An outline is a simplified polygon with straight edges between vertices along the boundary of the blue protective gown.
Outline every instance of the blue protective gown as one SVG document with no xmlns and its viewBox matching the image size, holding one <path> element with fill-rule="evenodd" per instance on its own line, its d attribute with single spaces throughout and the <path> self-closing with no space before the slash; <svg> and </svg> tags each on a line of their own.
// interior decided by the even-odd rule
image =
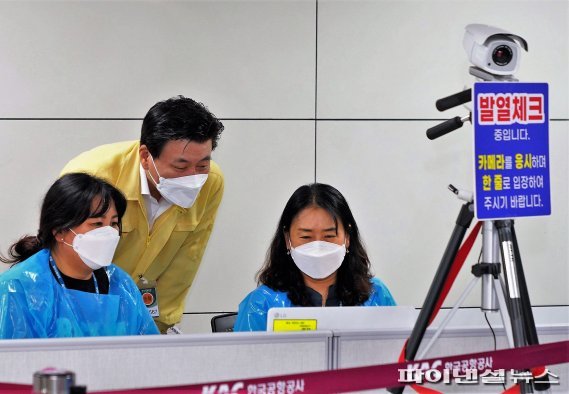
<svg viewBox="0 0 569 394">
<path fill-rule="evenodd" d="M 64 288 L 51 273 L 49 262 L 50 250 L 44 249 L 24 261 L 15 265 L 0 276 L 0 338 L 43 338 L 151 334 L 160 334 L 142 299 L 139 290 L 131 278 L 118 267 L 112 264 L 105 269 L 109 278 L 109 294 L 97 294 Z"/>
<path fill-rule="evenodd" d="M 270 308 L 279 307 L 289 307 L 294 306 L 288 297 L 286 292 L 276 291 L 265 285 L 261 285 L 246 296 L 244 300 L 239 304 L 238 315 L 234 327 L 234 331 L 265 331 L 267 324 L 267 313 Z M 372 290 L 370 296 L 361 306 L 392 306 L 396 304 L 391 294 L 383 282 L 376 278 L 372 278 Z"/>
</svg>

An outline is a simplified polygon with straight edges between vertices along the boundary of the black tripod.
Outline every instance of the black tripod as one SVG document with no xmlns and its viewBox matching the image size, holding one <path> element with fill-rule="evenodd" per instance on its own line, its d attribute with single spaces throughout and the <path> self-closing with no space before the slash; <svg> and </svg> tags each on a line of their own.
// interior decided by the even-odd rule
<svg viewBox="0 0 569 394">
<path fill-rule="evenodd" d="M 473 266 L 473 275 L 483 278 L 482 310 L 500 310 L 505 329 L 508 326 L 504 311 L 497 308 L 493 292 L 496 283 L 500 283 L 500 259 L 505 280 L 505 286 L 501 286 L 504 294 L 504 301 L 509 318 L 513 340 L 511 344 L 515 347 L 538 344 L 538 338 L 523 269 L 513 220 L 484 221 L 483 244 L 482 251 L 483 261 Z M 453 231 L 408 342 L 405 351 L 405 360 L 410 361 L 415 359 L 426 329 L 436 313 L 436 307 L 455 260 L 464 236 L 474 217 L 472 199 L 464 199 L 468 201 L 462 206 Z M 460 127 L 471 118 L 470 114 L 464 118 L 456 117 L 431 128 L 426 132 L 429 139 L 437 138 Z M 437 100 L 437 108 L 442 111 L 467 102 L 471 100 L 471 89 Z M 519 385 L 522 393 L 531 393 L 535 389 L 540 391 L 549 389 L 548 375 L 544 374 L 530 382 L 525 381 Z M 471 67 L 470 73 L 488 80 L 494 77 L 489 74 L 481 74 L 477 68 Z M 405 386 L 389 389 L 389 392 L 401 394 Z M 451 186 L 452 191 L 459 195 L 458 190 Z M 533 387 L 535 381 L 540 381 L 540 385 Z"/>
<path fill-rule="evenodd" d="M 523 269 L 513 220 L 484 221 L 486 227 L 491 226 L 497 233 L 499 240 L 499 245 L 505 279 L 505 298 L 508 313 L 510 317 L 514 346 L 519 347 L 538 344 L 538 338 Z M 405 359 L 409 361 L 414 360 L 428 325 L 434 313 L 441 293 L 446 282 L 465 234 L 474 217 L 472 202 L 467 202 L 462 206 L 453 231 L 410 337 L 405 350 Z M 501 271 L 494 261 L 483 261 L 473 266 L 473 273 L 478 276 L 483 275 L 489 275 L 497 279 Z M 533 393 L 533 384 L 524 382 L 520 387 L 522 393 Z M 548 389 L 547 374 L 536 389 L 544 390 Z M 404 386 L 388 390 L 393 393 L 403 393 Z M 482 247 L 492 248 L 494 246 L 486 244 Z M 489 254 L 483 251 L 483 255 Z"/>
</svg>

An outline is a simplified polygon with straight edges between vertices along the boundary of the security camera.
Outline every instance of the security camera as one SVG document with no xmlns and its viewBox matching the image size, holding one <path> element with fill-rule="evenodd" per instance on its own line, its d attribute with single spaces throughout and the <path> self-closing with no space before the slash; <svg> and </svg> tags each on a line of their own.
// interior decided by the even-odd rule
<svg viewBox="0 0 569 394">
<path fill-rule="evenodd" d="M 463 41 L 463 46 L 472 64 L 489 73 L 497 75 L 512 75 L 518 70 L 521 48 L 527 51 L 528 47 L 526 40 L 520 36 L 508 32 L 502 29 L 482 24 L 468 24 L 465 29 L 465 33 Z"/>
</svg>

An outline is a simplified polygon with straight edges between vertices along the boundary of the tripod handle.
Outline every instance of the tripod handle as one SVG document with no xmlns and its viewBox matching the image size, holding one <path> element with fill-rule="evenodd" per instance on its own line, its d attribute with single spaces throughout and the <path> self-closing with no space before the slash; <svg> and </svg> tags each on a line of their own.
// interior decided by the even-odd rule
<svg viewBox="0 0 569 394">
<path fill-rule="evenodd" d="M 439 111 L 443 111 L 471 101 L 472 95 L 472 89 L 468 89 L 443 98 L 436 101 L 436 107 Z"/>
<path fill-rule="evenodd" d="M 442 136 L 457 129 L 462 127 L 463 123 L 468 120 L 468 116 L 466 119 L 457 116 L 442 123 L 428 129 L 426 133 L 427 137 L 431 140 L 433 140 Z"/>
</svg>

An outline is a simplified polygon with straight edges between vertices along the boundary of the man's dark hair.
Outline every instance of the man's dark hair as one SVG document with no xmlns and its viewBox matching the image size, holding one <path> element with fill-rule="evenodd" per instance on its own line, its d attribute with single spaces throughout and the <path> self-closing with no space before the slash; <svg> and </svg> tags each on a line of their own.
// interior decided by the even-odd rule
<svg viewBox="0 0 569 394">
<path fill-rule="evenodd" d="M 104 180 L 86 173 L 69 173 L 58 179 L 49 189 L 44 198 L 41 208 L 39 228 L 37 236 L 24 236 L 9 248 L 9 258 L 0 257 L 0 261 L 11 264 L 21 262 L 44 248 L 52 249 L 56 243 L 54 232 L 64 231 L 82 224 L 89 218 L 102 216 L 109 208 L 112 202 L 117 210 L 119 225 L 126 210 L 127 203 L 123 194 L 109 183 Z M 96 207 L 92 207 L 92 203 L 96 198 L 100 199 Z"/>
<path fill-rule="evenodd" d="M 302 186 L 295 191 L 286 204 L 267 254 L 265 263 L 257 275 L 258 283 L 266 285 L 274 290 L 286 292 L 293 305 L 298 306 L 310 306 L 310 297 L 306 288 L 301 272 L 287 252 L 287 247 L 285 234 L 290 232 L 291 223 L 300 212 L 308 207 L 315 206 L 325 209 L 332 217 L 337 226 L 338 220 L 342 223 L 344 230 L 349 236 L 349 243 L 348 252 L 337 272 L 336 283 L 336 296 L 344 306 L 362 305 L 369 297 L 372 287 L 371 283 L 370 262 L 359 233 L 358 227 L 347 202 L 341 193 L 330 185 L 316 183 Z"/>
<path fill-rule="evenodd" d="M 158 158 L 164 146 L 168 141 L 179 140 L 187 140 L 201 143 L 211 140 L 213 149 L 215 149 L 224 127 L 222 123 L 202 104 L 180 95 L 157 103 L 150 108 L 143 121 L 142 125 L 140 143 L 146 146 L 154 158 Z"/>
</svg>

